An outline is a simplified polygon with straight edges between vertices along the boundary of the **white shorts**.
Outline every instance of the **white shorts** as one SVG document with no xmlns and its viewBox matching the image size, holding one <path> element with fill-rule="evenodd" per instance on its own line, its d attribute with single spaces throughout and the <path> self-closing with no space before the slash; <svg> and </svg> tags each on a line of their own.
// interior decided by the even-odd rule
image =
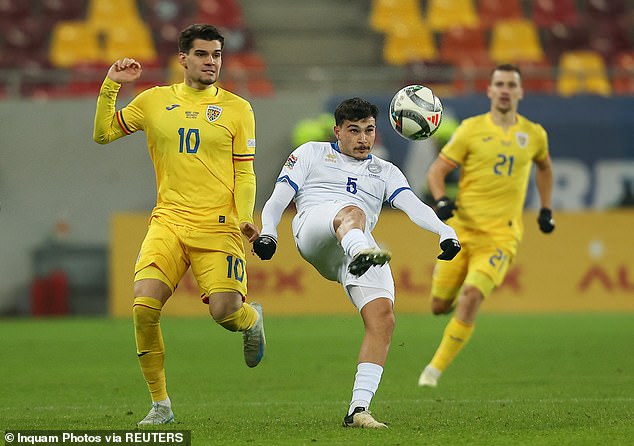
<svg viewBox="0 0 634 446">
<path fill-rule="evenodd" d="M 300 255 L 307 261 L 313 265 L 324 278 L 341 283 L 353 303 L 359 310 L 367 303 L 379 297 L 384 297 L 394 301 L 394 282 L 389 264 L 371 267 L 366 273 L 359 277 L 354 276 L 348 272 L 348 266 L 352 258 L 346 254 L 336 236 L 333 224 L 334 218 L 339 211 L 350 204 L 343 202 L 327 202 L 295 215 L 292 224 L 293 235 Z M 360 293 L 351 293 L 350 289 L 355 286 L 376 289 Z M 371 246 L 379 247 L 367 228 L 365 234 Z"/>
</svg>

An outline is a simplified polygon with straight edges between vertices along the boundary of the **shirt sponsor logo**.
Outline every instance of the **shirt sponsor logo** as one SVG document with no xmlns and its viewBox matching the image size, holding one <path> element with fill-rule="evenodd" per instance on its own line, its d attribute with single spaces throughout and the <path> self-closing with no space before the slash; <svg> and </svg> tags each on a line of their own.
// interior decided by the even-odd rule
<svg viewBox="0 0 634 446">
<path fill-rule="evenodd" d="M 291 154 L 285 163 L 285 167 L 286 167 L 289 169 L 293 169 L 293 168 L 296 163 L 298 159 L 297 157 Z"/>
<path fill-rule="evenodd" d="M 214 105 L 208 105 L 206 112 L 206 119 L 211 123 L 215 121 L 220 117 L 222 112 L 222 108 Z"/>
<path fill-rule="evenodd" d="M 336 155 L 332 154 L 326 154 L 326 156 L 324 160 L 326 162 L 336 163 L 337 162 L 337 158 Z"/>
<path fill-rule="evenodd" d="M 198 117 L 199 113 L 200 112 L 186 111 L 185 114 L 186 118 L 191 119 L 195 119 Z"/>
<path fill-rule="evenodd" d="M 256 139 L 247 139 L 247 146 L 248 148 L 252 148 L 256 147 Z"/>
<path fill-rule="evenodd" d="M 527 146 L 529 139 L 529 137 L 527 133 L 521 132 L 517 132 L 516 135 L 516 139 L 519 146 L 523 149 Z"/>
</svg>

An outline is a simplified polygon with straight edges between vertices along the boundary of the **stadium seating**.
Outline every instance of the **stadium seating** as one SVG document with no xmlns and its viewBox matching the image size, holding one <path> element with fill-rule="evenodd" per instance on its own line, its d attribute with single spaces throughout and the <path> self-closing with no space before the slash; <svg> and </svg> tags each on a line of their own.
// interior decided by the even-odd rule
<svg viewBox="0 0 634 446">
<path fill-rule="evenodd" d="M 442 61 L 459 64 L 466 60 L 470 60 L 477 65 L 481 64 L 489 66 L 491 62 L 488 56 L 488 50 L 485 32 L 482 28 L 453 27 L 445 31 L 441 34 L 439 56 Z"/>
<path fill-rule="evenodd" d="M 492 31 L 490 47 L 490 58 L 498 63 L 527 61 L 536 62 L 540 61 L 544 59 L 544 52 L 539 37 L 537 29 L 531 21 L 526 19 L 515 19 L 496 22 Z"/>
<path fill-rule="evenodd" d="M 622 22 L 618 20 L 607 20 L 596 20 L 592 22 L 591 26 L 586 27 L 589 29 L 588 48 L 598 52 L 610 63 L 616 55 L 624 51 L 634 49 L 628 35 L 628 33 L 621 24 Z"/>
<path fill-rule="evenodd" d="M 124 23 L 137 24 L 142 24 L 135 1 L 133 0 L 110 0 L 106 1 L 100 0 L 90 0 L 88 7 L 87 21 L 95 28 L 106 31 L 112 26 Z"/>
<path fill-rule="evenodd" d="M 520 62 L 518 65 L 522 75 L 522 86 L 525 91 L 530 92 L 543 93 L 550 94 L 555 92 L 554 70 L 551 64 L 546 60 L 535 62 Z"/>
<path fill-rule="evenodd" d="M 627 10 L 626 5 L 626 0 L 587 0 L 586 5 L 586 12 L 589 18 L 593 20 L 617 20 L 621 18 L 625 15 Z"/>
<path fill-rule="evenodd" d="M 504 20 L 523 19 L 523 11 L 519 0 L 478 0 L 478 13 L 481 26 L 487 28 L 491 28 L 498 21 Z"/>
<path fill-rule="evenodd" d="M 611 85 L 608 78 L 605 63 L 600 54 L 594 51 L 588 50 L 582 50 L 580 51 L 569 51 L 562 54 L 559 64 L 559 72 L 557 80 L 557 93 L 564 96 L 568 96 L 580 94 L 595 94 L 607 96 L 611 94 Z"/>
<path fill-rule="evenodd" d="M 86 10 L 86 0 L 39 0 L 40 9 L 39 12 L 38 17 L 44 20 L 50 21 L 52 23 L 64 20 L 81 20 L 85 18 Z"/>
<path fill-rule="evenodd" d="M 68 68 L 76 64 L 83 63 L 96 63 L 101 61 L 101 55 L 104 49 L 103 37 L 100 40 L 100 34 L 85 22 L 67 21 L 59 23 L 54 29 L 51 42 L 50 57 L 51 63 L 55 66 L 61 68 Z M 76 43 L 81 41 L 81 46 Z"/>
<path fill-rule="evenodd" d="M 427 4 L 426 21 L 432 30 L 441 32 L 453 27 L 475 27 L 480 26 L 478 15 L 472 0 L 429 0 Z"/>
<path fill-rule="evenodd" d="M 614 67 L 613 81 L 612 83 L 614 92 L 618 94 L 627 94 L 631 95 L 634 94 L 634 50 L 623 52 L 615 56 Z"/>
<path fill-rule="evenodd" d="M 575 0 L 536 0 L 532 2 L 532 10 L 531 17 L 534 23 L 540 28 L 552 27 L 558 24 L 569 25 L 576 25 L 579 21 L 579 15 L 576 8 Z"/>
<path fill-rule="evenodd" d="M 390 31 L 386 34 L 383 50 L 383 57 L 386 62 L 393 65 L 406 65 L 407 63 L 426 60 L 434 60 L 437 56 L 437 51 L 433 37 L 427 26 L 423 23 L 406 22 L 392 27 Z"/>
<path fill-rule="evenodd" d="M 146 64 L 154 61 L 158 58 L 153 44 L 151 32 L 147 27 L 140 23 L 133 26 L 129 23 L 124 22 L 122 23 L 109 26 L 107 32 L 105 42 L 105 51 L 102 60 L 106 62 L 114 61 L 123 57 L 131 57 L 142 61 Z"/>
<path fill-rule="evenodd" d="M 198 0 L 198 9 L 196 18 L 199 23 L 210 23 L 223 28 L 244 27 L 244 22 L 243 17 L 238 0 Z"/>
<path fill-rule="evenodd" d="M 558 23 L 551 27 L 545 29 L 543 33 L 543 40 L 547 58 L 553 65 L 557 65 L 562 54 L 567 51 L 572 51 L 581 50 L 588 47 L 588 35 L 587 30 L 582 24 L 568 25 Z"/>
<path fill-rule="evenodd" d="M 371 5 L 369 23 L 371 28 L 378 32 L 389 32 L 392 27 L 399 24 L 408 22 L 419 23 L 423 23 L 423 17 L 420 5 L 419 0 L 373 0 Z"/>
</svg>

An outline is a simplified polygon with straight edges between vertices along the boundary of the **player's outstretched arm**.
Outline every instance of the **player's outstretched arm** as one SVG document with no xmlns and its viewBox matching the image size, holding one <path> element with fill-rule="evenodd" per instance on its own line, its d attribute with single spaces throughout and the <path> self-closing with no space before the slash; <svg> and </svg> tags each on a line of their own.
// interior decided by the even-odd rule
<svg viewBox="0 0 634 446">
<path fill-rule="evenodd" d="M 262 211 L 262 229 L 261 233 L 255 240 L 253 244 L 253 251 L 261 260 L 270 260 L 276 251 L 277 243 L 277 227 L 281 219 L 282 214 L 295 195 L 294 189 L 284 182 L 277 182 L 273 191 L 267 202 L 266 202 Z"/>
<path fill-rule="evenodd" d="M 451 260 L 461 250 L 457 235 L 452 227 L 442 222 L 430 207 L 418 199 L 411 190 L 403 190 L 396 196 L 392 202 L 393 207 L 403 210 L 413 222 L 422 228 L 440 235 L 440 245 L 442 253 L 437 257 L 442 260 Z"/>
</svg>

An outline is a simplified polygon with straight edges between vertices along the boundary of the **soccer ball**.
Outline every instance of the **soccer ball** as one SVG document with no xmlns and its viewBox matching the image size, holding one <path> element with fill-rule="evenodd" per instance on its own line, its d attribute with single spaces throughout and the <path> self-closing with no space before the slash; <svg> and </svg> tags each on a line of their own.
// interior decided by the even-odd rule
<svg viewBox="0 0 634 446">
<path fill-rule="evenodd" d="M 430 88 L 420 85 L 409 85 L 398 91 L 394 96 L 391 102 L 389 110 L 389 117 L 391 125 L 398 134 L 409 140 L 423 140 L 428 138 L 434 134 L 441 124 L 443 107 L 440 100 L 434 94 Z"/>
</svg>

